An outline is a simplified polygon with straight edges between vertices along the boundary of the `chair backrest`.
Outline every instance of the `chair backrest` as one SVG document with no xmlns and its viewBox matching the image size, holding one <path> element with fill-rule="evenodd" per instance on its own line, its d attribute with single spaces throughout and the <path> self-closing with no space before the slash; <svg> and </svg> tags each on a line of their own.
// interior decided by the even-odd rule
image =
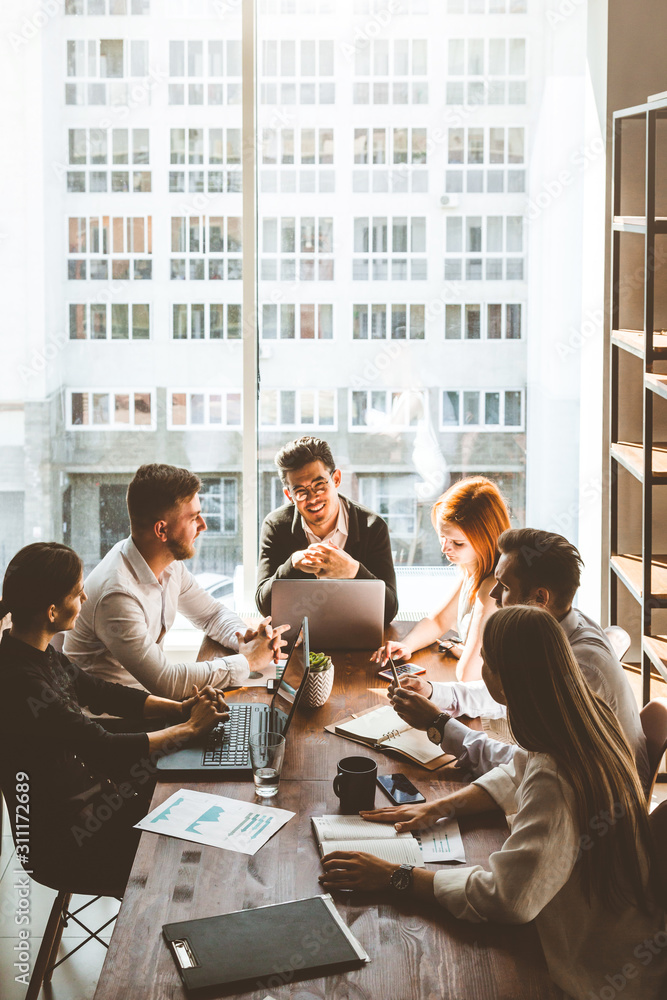
<svg viewBox="0 0 667 1000">
<path fill-rule="evenodd" d="M 657 698 L 652 700 L 641 710 L 640 715 L 642 727 L 645 737 L 651 777 L 651 783 L 648 795 L 650 800 L 659 766 L 667 748 L 667 698 Z"/>
<path fill-rule="evenodd" d="M 631 646 L 631 640 L 630 636 L 625 629 L 617 625 L 612 625 L 603 630 L 618 658 L 621 662 Z"/>
<path fill-rule="evenodd" d="M 667 801 L 663 801 L 650 813 L 649 822 L 654 843 L 655 886 L 657 899 L 664 909 L 667 910 Z"/>
</svg>

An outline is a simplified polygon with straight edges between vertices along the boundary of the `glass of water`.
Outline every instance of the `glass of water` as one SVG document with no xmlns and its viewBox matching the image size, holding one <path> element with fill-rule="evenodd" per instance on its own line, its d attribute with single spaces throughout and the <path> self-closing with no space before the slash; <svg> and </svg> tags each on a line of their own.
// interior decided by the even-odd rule
<svg viewBox="0 0 667 1000">
<path fill-rule="evenodd" d="M 285 738 L 280 734 L 272 732 L 266 732 L 251 736 L 249 742 L 251 761 L 256 794 L 261 797 L 272 797 L 278 793 L 280 774 L 283 762 L 285 746 Z"/>
</svg>

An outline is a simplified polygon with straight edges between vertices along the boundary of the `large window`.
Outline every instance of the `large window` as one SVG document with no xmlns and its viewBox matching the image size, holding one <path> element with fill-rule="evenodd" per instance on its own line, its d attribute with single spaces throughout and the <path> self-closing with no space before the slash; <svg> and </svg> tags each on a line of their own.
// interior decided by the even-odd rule
<svg viewBox="0 0 667 1000">
<path fill-rule="evenodd" d="M 199 540 L 192 570 L 241 580 L 246 545 L 243 609 L 251 599 L 256 568 L 252 549 L 263 515 L 285 501 L 273 460 L 280 446 L 303 433 L 326 437 L 342 472 L 341 493 L 386 518 L 398 567 L 442 571 L 444 562 L 430 519 L 431 504 L 456 478 L 482 472 L 506 490 L 515 524 L 523 523 L 528 497 L 536 527 L 557 527 L 559 511 L 575 509 L 569 534 L 576 541 L 578 454 L 571 441 L 579 399 L 578 371 L 557 347 L 577 330 L 574 303 L 583 291 L 571 273 L 578 246 L 564 242 L 583 204 L 584 171 L 567 161 L 572 178 L 563 196 L 532 218 L 560 169 L 552 150 L 575 147 L 583 132 L 585 66 L 548 21 L 545 6 L 520 0 L 363 0 L 257 0 L 253 77 L 250 40 L 242 38 L 241 0 L 65 0 L 62 13 L 47 20 L 34 53 L 35 81 L 16 80 L 34 103 L 35 116 L 10 122 L 10 141 L 30 149 L 30 174 L 7 190 L 7 235 L 29 231 L 32 254 L 17 240 L 2 343 L 0 510 L 22 511 L 23 535 L 16 535 L 16 516 L 0 523 L 0 555 L 34 538 L 68 539 L 90 568 L 126 527 L 121 500 L 134 467 L 154 461 L 189 467 L 203 479 L 202 505 L 209 529 Z M 550 71 L 561 60 L 568 68 L 566 95 Z M 21 72 L 20 52 L 8 52 L 9 74 Z M 255 135 L 243 133 L 250 107 L 255 109 Z"/>
</svg>

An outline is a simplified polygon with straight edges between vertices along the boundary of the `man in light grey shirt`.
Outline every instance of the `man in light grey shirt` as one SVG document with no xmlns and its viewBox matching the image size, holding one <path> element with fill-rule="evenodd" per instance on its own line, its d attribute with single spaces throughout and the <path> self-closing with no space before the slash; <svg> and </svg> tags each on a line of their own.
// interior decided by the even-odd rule
<svg viewBox="0 0 667 1000">
<path fill-rule="evenodd" d="M 194 556 L 194 540 L 206 528 L 198 496 L 202 481 L 187 470 L 154 463 L 140 467 L 130 485 L 127 498 L 132 534 L 114 546 L 84 582 L 87 598 L 74 629 L 66 634 L 64 652 L 71 660 L 103 679 L 145 689 L 158 696 L 179 700 L 190 696 L 193 685 L 220 687 L 242 684 L 250 670 L 266 669 L 286 643 L 280 637 L 283 628 L 272 629 L 269 618 L 263 621 L 258 630 L 248 630 L 246 624 L 202 589 L 182 561 Z M 238 652 L 225 658 L 199 662 L 169 663 L 163 651 L 163 640 L 179 611 L 214 640 Z"/>
<path fill-rule="evenodd" d="M 503 533 L 498 540 L 499 557 L 495 571 L 496 585 L 492 594 L 499 606 L 529 604 L 541 606 L 558 620 L 568 639 L 573 653 L 589 686 L 613 711 L 634 753 L 640 779 L 646 788 L 650 783 L 650 770 L 637 702 L 621 664 L 603 630 L 596 623 L 571 605 L 579 585 L 582 562 L 578 550 L 561 535 L 533 529 L 513 529 Z M 426 730 L 436 724 L 440 731 L 442 749 L 456 756 L 459 768 L 475 778 L 512 760 L 516 747 L 494 739 L 457 721 L 456 716 L 504 718 L 506 708 L 493 700 L 482 680 L 469 683 L 434 683 L 416 678 L 406 678 L 397 693 L 393 684 L 389 690 L 395 710 L 413 727 Z"/>
</svg>

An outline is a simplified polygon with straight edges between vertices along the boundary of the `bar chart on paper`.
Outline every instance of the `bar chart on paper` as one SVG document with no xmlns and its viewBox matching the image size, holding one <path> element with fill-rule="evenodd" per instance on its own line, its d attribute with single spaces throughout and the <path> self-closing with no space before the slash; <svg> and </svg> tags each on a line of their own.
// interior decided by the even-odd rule
<svg viewBox="0 0 667 1000">
<path fill-rule="evenodd" d="M 286 810 L 258 805 L 217 795 L 184 789 L 180 789 L 138 823 L 137 828 L 155 833 L 251 855 L 255 854 L 295 813 Z"/>
</svg>

